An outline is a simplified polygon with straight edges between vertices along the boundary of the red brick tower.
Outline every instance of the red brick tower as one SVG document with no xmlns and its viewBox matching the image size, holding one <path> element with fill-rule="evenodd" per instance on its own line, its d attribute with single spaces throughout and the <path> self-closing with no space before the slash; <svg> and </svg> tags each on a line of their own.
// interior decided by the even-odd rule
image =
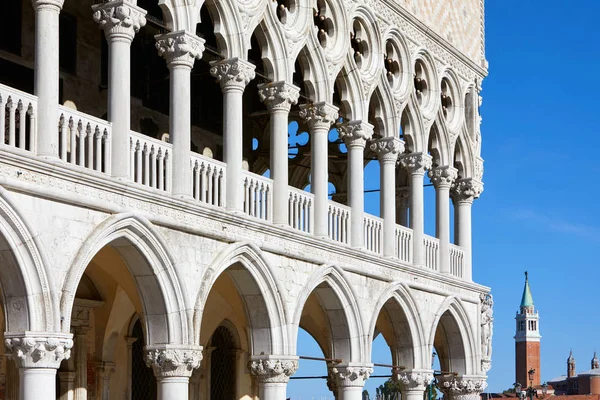
<svg viewBox="0 0 600 400">
<path fill-rule="evenodd" d="M 540 385 L 541 380 L 540 357 L 540 341 L 541 337 L 539 333 L 539 314 L 535 309 L 529 285 L 527 272 L 525 272 L 526 278 L 520 309 L 516 316 L 516 333 L 514 337 L 515 341 L 516 358 L 515 381 L 526 387 L 530 385 L 528 374 L 529 370 L 534 369 L 535 371 L 533 382 L 534 387 Z"/>
</svg>

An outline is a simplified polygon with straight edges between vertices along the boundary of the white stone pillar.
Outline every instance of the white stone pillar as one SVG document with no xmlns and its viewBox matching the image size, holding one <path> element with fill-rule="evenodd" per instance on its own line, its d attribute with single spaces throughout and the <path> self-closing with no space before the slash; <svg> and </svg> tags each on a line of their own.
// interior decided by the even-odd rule
<svg viewBox="0 0 600 400">
<path fill-rule="evenodd" d="M 362 393 L 365 382 L 373 372 L 372 364 L 368 364 L 348 363 L 349 364 L 339 365 L 328 368 L 328 386 L 332 389 L 337 390 L 336 400 L 362 400 Z"/>
<path fill-rule="evenodd" d="M 439 240 L 439 257 L 440 273 L 450 274 L 450 251 L 449 247 L 450 243 L 450 210 L 449 206 L 450 198 L 450 189 L 454 181 L 457 177 L 457 169 L 449 166 L 442 166 L 429 170 L 428 175 L 436 190 L 436 236 Z"/>
<path fill-rule="evenodd" d="M 74 328 L 75 337 L 74 335 L 74 346 L 76 375 L 75 379 L 74 396 L 74 400 L 87 400 L 87 356 L 88 358 L 87 349 L 87 335 L 90 329 L 88 326 L 78 326 Z"/>
<path fill-rule="evenodd" d="M 109 400 L 110 396 L 110 380 L 114 372 L 116 367 L 115 363 L 111 362 L 96 362 L 97 386 L 97 394 L 96 396 L 98 400 Z"/>
<path fill-rule="evenodd" d="M 288 132 L 288 117 L 292 105 L 297 103 L 300 89 L 283 81 L 267 83 L 258 86 L 260 99 L 268 107 L 270 114 L 270 165 L 271 179 L 273 179 L 273 223 L 284 225 L 288 224 Z"/>
<path fill-rule="evenodd" d="M 408 188 L 397 188 L 396 193 L 396 210 L 397 224 L 402 225 L 400 226 L 408 227 L 409 225 L 408 213 L 410 201 L 410 193 Z"/>
<path fill-rule="evenodd" d="M 131 400 L 132 396 L 132 351 L 133 345 L 138 339 L 135 337 L 126 337 L 126 347 L 127 351 L 126 366 L 126 382 L 125 397 L 124 395 L 125 400 Z"/>
<path fill-rule="evenodd" d="M 445 375 L 437 377 L 437 386 L 443 394 L 445 400 L 480 400 L 480 394 L 486 389 L 487 385 L 486 381 L 487 377 L 483 376 L 470 376 L 464 375 L 460 376 L 450 375 Z"/>
<path fill-rule="evenodd" d="M 60 386 L 59 391 L 60 395 L 59 400 L 74 400 L 74 392 L 76 372 L 58 372 Z"/>
<path fill-rule="evenodd" d="M 421 370 L 403 371 L 401 372 L 393 370 L 392 375 L 393 380 L 402 384 L 402 400 L 423 400 L 424 393 L 427 387 L 433 380 L 433 371 L 429 370 Z"/>
<path fill-rule="evenodd" d="M 452 187 L 452 198 L 455 209 L 455 228 L 459 228 L 455 232 L 455 243 L 462 248 L 464 253 L 464 265 L 463 278 L 468 281 L 472 281 L 472 236 L 471 211 L 473 200 L 479 197 L 483 190 L 483 185 L 481 182 L 471 178 L 456 180 Z"/>
<path fill-rule="evenodd" d="M 34 94 L 38 97 L 37 114 L 37 154 L 41 156 L 58 157 L 58 114 L 59 92 L 59 15 L 65 0 L 33 0 L 32 4 L 35 11 L 35 48 L 34 71 Z"/>
<path fill-rule="evenodd" d="M 400 157 L 400 162 L 403 167 L 407 169 L 410 179 L 411 202 L 410 207 L 410 224 L 413 231 L 413 264 L 416 266 L 424 266 L 425 262 L 424 253 L 424 211 L 423 188 L 423 178 L 426 170 L 432 167 L 432 157 L 424 153 L 411 153 Z"/>
<path fill-rule="evenodd" d="M 300 106 L 300 115 L 307 123 L 310 130 L 311 154 L 311 189 L 314 196 L 314 235 L 318 237 L 328 237 L 328 184 L 329 180 L 328 175 L 328 137 L 331 126 L 338 118 L 338 108 L 326 102 L 322 102 Z"/>
<path fill-rule="evenodd" d="M 178 345 L 170 345 L 147 346 L 145 349 L 147 366 L 152 367 L 157 380 L 157 388 L 158 396 L 157 400 L 188 400 L 189 391 L 188 387 L 190 378 L 194 369 L 199 368 L 202 358 L 202 346 Z"/>
<path fill-rule="evenodd" d="M 201 58 L 204 50 L 204 40 L 186 31 L 178 31 L 155 36 L 158 53 L 166 60 L 170 73 L 169 139 L 172 145 L 172 194 L 191 197 L 193 184 L 192 180 L 190 152 L 191 134 L 191 72 L 195 60 Z"/>
<path fill-rule="evenodd" d="M 131 92 L 130 85 L 130 47 L 135 34 L 146 24 L 146 11 L 136 6 L 127 0 L 117 0 L 92 6 L 94 12 L 93 18 L 105 32 L 109 50 L 108 63 L 108 121 L 112 123 L 111 142 L 111 172 L 114 177 L 129 178 L 130 124 L 130 116 L 131 112 L 130 101 Z"/>
<path fill-rule="evenodd" d="M 373 126 L 363 121 L 351 121 L 341 125 L 339 129 L 339 136 L 344 141 L 347 148 L 348 160 L 347 182 L 348 194 L 348 205 L 351 207 L 350 240 L 352 247 L 359 248 L 364 247 L 364 234 L 363 236 L 364 225 L 364 150 L 367 140 L 371 139 L 373 132 Z"/>
<path fill-rule="evenodd" d="M 380 204 L 381 216 L 383 220 L 383 257 L 395 257 L 396 253 L 395 239 L 396 217 L 396 196 L 395 192 L 396 184 L 396 173 L 395 169 L 398 156 L 404 151 L 404 144 L 400 139 L 393 137 L 386 137 L 373 141 L 370 147 L 373 152 L 378 156 L 380 167 Z"/>
<path fill-rule="evenodd" d="M 255 66 L 238 58 L 232 58 L 225 60 L 212 62 L 210 72 L 220 84 L 223 95 L 223 141 L 224 161 L 227 165 L 226 180 L 226 207 L 231 210 L 238 211 L 243 211 L 243 204 L 244 200 L 243 191 L 242 167 L 243 161 L 243 93 L 248 83 L 255 78 Z"/>
<path fill-rule="evenodd" d="M 73 343 L 72 334 L 37 332 L 25 332 L 23 333 L 5 333 L 5 345 L 7 349 L 7 355 L 10 355 L 19 367 L 20 383 L 20 400 L 56 400 L 56 373 L 62 361 L 69 358 Z"/>
<path fill-rule="evenodd" d="M 292 356 L 252 356 L 248 366 L 251 374 L 255 376 L 258 383 L 259 400 L 286 400 L 286 390 L 289 379 L 298 369 L 298 357 Z"/>
</svg>

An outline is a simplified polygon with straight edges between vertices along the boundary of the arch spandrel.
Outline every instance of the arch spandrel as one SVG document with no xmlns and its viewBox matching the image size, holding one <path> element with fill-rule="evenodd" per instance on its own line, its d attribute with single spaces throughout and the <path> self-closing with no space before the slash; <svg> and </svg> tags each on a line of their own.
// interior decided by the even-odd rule
<svg viewBox="0 0 600 400">
<path fill-rule="evenodd" d="M 81 277 L 94 256 L 105 246 L 111 246 L 117 251 L 127 266 L 136 283 L 137 289 L 143 305 L 145 328 L 148 344 L 191 344 L 191 329 L 188 321 L 185 291 L 164 242 L 148 221 L 139 216 L 131 214 L 120 214 L 107 219 L 90 234 L 79 250 L 70 267 L 63 287 L 60 308 L 64 319 L 61 328 L 64 332 L 69 329 L 75 293 Z"/>
</svg>

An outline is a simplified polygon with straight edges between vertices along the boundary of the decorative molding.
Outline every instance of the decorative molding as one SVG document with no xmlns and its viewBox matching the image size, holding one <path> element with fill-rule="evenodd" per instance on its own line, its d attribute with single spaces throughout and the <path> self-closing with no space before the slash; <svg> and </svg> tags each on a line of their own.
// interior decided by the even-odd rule
<svg viewBox="0 0 600 400">
<path fill-rule="evenodd" d="M 396 382 L 400 382 L 402 385 L 402 389 L 408 391 L 424 391 L 429 384 L 433 381 L 433 371 L 427 370 L 421 371 L 417 370 L 407 371 L 400 371 L 392 370 L 392 377 Z"/>
<path fill-rule="evenodd" d="M 339 137 L 343 140 L 347 147 L 360 147 L 364 148 L 366 146 L 366 142 L 372 138 L 374 129 L 373 125 L 359 120 L 351 121 L 344 123 L 338 124 L 338 131 Z"/>
<path fill-rule="evenodd" d="M 23 333 L 5 333 L 5 345 L 7 352 L 7 356 L 13 359 L 19 368 L 54 368 L 58 369 L 62 361 L 70 358 L 70 351 L 74 344 L 71 334 L 58 333 L 32 332 L 27 332 Z"/>
<path fill-rule="evenodd" d="M 248 366 L 251 374 L 257 377 L 260 383 L 287 383 L 289 379 L 297 370 L 299 365 L 297 357 L 285 356 L 267 356 L 269 357 L 254 358 L 249 361 Z"/>
<path fill-rule="evenodd" d="M 169 66 L 176 66 L 180 65 L 192 68 L 196 59 L 201 59 L 203 53 L 205 49 L 204 45 L 205 40 L 195 35 L 185 31 L 177 31 L 159 35 L 155 35 L 156 43 L 155 45 L 158 51 L 159 56 L 164 58 Z"/>
<path fill-rule="evenodd" d="M 128 1 L 122 0 L 117 0 L 92 6 L 94 21 L 97 22 L 104 31 L 108 41 L 115 40 L 126 40 L 131 42 L 136 34 L 146 24 L 146 20 L 145 16 L 147 13 L 144 9 L 140 8 Z"/>
<path fill-rule="evenodd" d="M 372 364 L 353 364 L 351 363 L 346 365 L 338 365 L 334 367 L 330 367 L 328 370 L 328 383 L 337 388 L 350 387 L 363 387 L 365 382 L 373 372 Z"/>
<path fill-rule="evenodd" d="M 339 117 L 338 113 L 339 109 L 333 105 L 326 102 L 318 102 L 320 103 L 304 104 L 299 106 L 300 110 L 299 115 L 308 125 L 311 130 L 316 129 L 330 129 L 331 125 L 337 121 Z"/>
<path fill-rule="evenodd" d="M 463 376 L 445 375 L 437 378 L 437 386 L 443 393 L 445 399 L 452 400 L 478 400 L 481 394 L 487 387 L 486 376 Z"/>
<path fill-rule="evenodd" d="M 202 358 L 202 346 L 176 345 L 166 345 L 146 346 L 145 350 L 146 363 L 148 367 L 152 367 L 156 377 L 190 377 L 194 369 L 199 368 Z"/>
<path fill-rule="evenodd" d="M 449 189 L 452 185 L 456 179 L 458 175 L 458 171 L 456 168 L 449 166 L 441 166 L 429 170 L 428 175 L 432 183 L 436 189 L 440 188 L 444 188 Z"/>
<path fill-rule="evenodd" d="M 265 103 L 269 111 L 281 110 L 289 113 L 292 105 L 297 103 L 299 98 L 300 90 L 299 88 L 283 81 L 273 82 L 258 85 L 259 96 L 261 101 Z"/>
<path fill-rule="evenodd" d="M 413 174 L 424 175 L 425 171 L 430 169 L 432 165 L 432 158 L 430 155 L 420 152 L 422 153 L 414 153 L 404 154 L 400 156 L 399 161 L 400 165 L 407 170 L 408 173 L 412 175 Z"/>
<path fill-rule="evenodd" d="M 221 85 L 222 91 L 235 90 L 243 91 L 250 81 L 255 78 L 255 65 L 237 58 L 231 58 L 224 60 L 211 62 L 210 74 L 211 73 Z"/>
<path fill-rule="evenodd" d="M 382 138 L 373 140 L 370 146 L 371 151 L 377 154 L 379 161 L 385 163 L 387 162 L 396 163 L 397 159 L 400 154 L 404 152 L 404 142 L 399 139 L 395 137 L 386 137 Z"/>
</svg>

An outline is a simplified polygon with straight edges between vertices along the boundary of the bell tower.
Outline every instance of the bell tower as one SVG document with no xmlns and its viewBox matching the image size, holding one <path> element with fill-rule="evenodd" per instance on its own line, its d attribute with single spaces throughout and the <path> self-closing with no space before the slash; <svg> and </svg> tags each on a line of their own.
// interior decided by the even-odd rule
<svg viewBox="0 0 600 400">
<path fill-rule="evenodd" d="M 524 387 L 528 387 L 530 383 L 527 372 L 534 368 L 535 372 L 533 382 L 534 387 L 540 385 L 541 380 L 540 357 L 540 341 L 541 337 L 539 331 L 539 314 L 535 309 L 531 292 L 528 280 L 528 273 L 525 271 L 525 284 L 519 311 L 516 313 L 516 333 L 514 337 L 516 354 L 515 382 L 519 383 Z"/>
</svg>

